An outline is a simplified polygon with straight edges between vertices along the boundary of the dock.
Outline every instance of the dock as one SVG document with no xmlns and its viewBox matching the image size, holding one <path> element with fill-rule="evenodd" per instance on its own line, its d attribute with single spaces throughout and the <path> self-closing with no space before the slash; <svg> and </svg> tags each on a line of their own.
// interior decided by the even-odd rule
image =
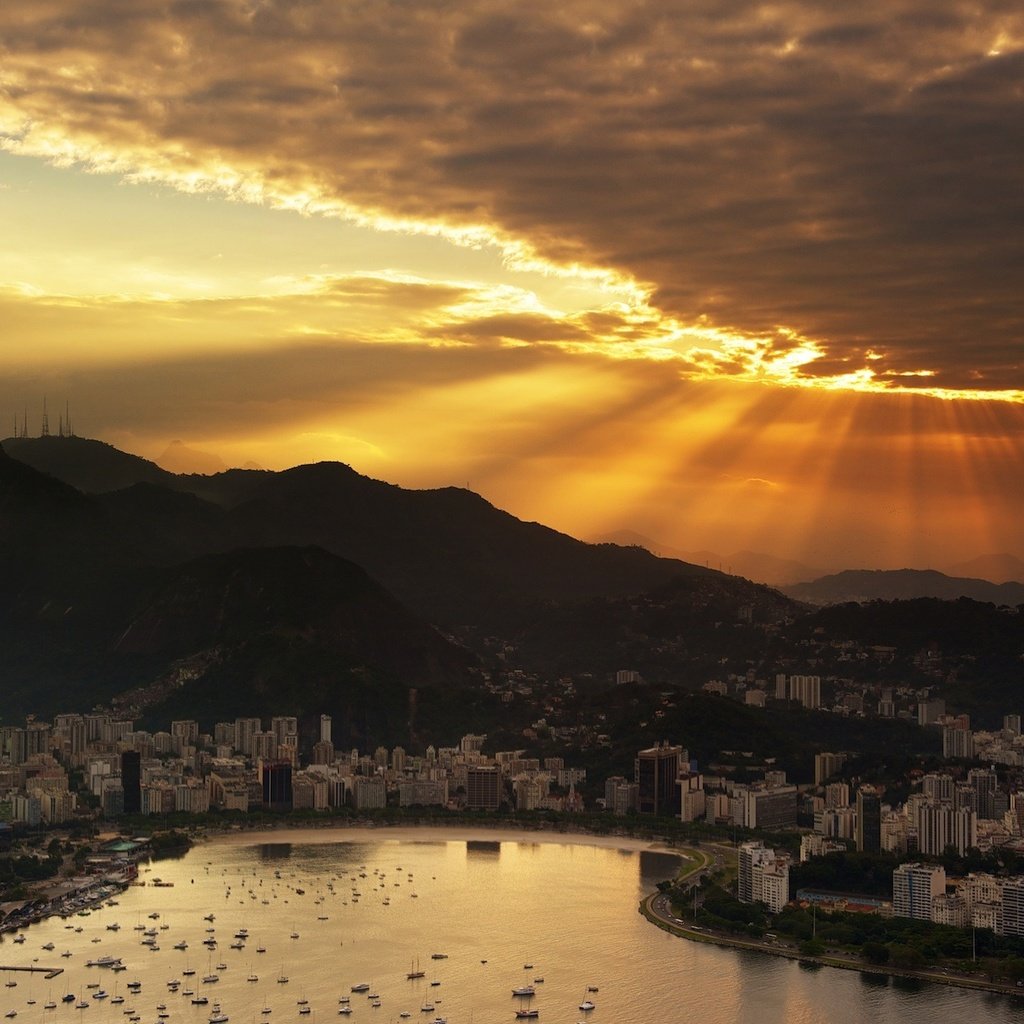
<svg viewBox="0 0 1024 1024">
<path fill-rule="evenodd" d="M 15 971 L 38 973 L 43 973 L 46 979 L 51 979 L 63 973 L 64 967 L 21 966 L 0 966 L 0 972 Z"/>
</svg>

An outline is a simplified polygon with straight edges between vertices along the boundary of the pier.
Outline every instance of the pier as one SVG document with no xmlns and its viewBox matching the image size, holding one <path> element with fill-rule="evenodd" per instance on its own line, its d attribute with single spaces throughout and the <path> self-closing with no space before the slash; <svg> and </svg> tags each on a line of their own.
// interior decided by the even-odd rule
<svg viewBox="0 0 1024 1024">
<path fill-rule="evenodd" d="M 64 967 L 22 966 L 0 966 L 0 972 L 15 971 L 38 973 L 43 973 L 46 979 L 51 979 L 63 973 Z"/>
</svg>

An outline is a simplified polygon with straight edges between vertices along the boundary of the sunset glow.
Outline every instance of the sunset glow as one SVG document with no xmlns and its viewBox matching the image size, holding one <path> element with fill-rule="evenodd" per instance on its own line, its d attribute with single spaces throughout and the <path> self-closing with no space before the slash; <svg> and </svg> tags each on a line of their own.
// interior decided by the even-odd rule
<svg viewBox="0 0 1024 1024">
<path fill-rule="evenodd" d="M 486 4 L 358 5 L 241 0 L 174 6 L 106 0 L 16 0 L 0 9 L 0 215 L 8 242 L 0 253 L 0 438 L 25 423 L 36 433 L 43 398 L 72 408 L 76 430 L 154 459 L 176 438 L 236 466 L 253 460 L 268 469 L 329 458 L 404 486 L 469 486 L 505 509 L 588 539 L 629 531 L 679 552 L 758 550 L 828 570 L 848 566 L 945 566 L 989 552 L 1018 552 L 1024 475 L 1024 305 L 1020 97 L 1024 16 L 992 3 L 923 18 L 920 0 L 829 10 L 809 5 L 530 4 L 507 14 Z"/>
</svg>

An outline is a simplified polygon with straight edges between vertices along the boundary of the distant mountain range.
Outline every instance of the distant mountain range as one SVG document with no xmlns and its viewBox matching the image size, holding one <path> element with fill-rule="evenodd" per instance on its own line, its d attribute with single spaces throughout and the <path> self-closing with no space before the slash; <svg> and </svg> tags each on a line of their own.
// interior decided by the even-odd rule
<svg viewBox="0 0 1024 1024">
<path fill-rule="evenodd" d="M 1024 601 L 1021 585 L 952 580 L 939 573 L 843 573 L 781 592 L 713 568 L 650 553 L 632 536 L 623 544 L 582 542 L 536 523 L 523 522 L 459 487 L 413 491 L 368 478 L 339 463 L 318 463 L 278 472 L 233 469 L 211 475 L 175 474 L 96 440 L 49 437 L 5 440 L 0 447 L 0 711 L 5 716 L 109 706 L 147 725 L 188 714 L 209 723 L 242 714 L 295 713 L 313 723 L 321 711 L 333 715 L 339 746 L 360 746 L 457 735 L 507 721 L 508 712 L 483 684 L 480 656 L 514 644 L 517 662 L 549 678 L 582 673 L 606 680 L 615 669 L 642 665 L 653 680 L 699 686 L 734 658 L 753 666 L 764 654 L 763 626 L 800 619 L 801 605 L 883 597 L 961 596 L 970 582 L 975 599 L 1007 604 Z"/>
<path fill-rule="evenodd" d="M 1024 604 L 1024 584 L 1015 582 L 995 584 L 986 580 L 951 577 L 935 570 L 902 569 L 898 570 L 848 570 L 812 581 L 782 588 L 784 592 L 796 600 L 817 605 L 876 600 L 906 600 L 920 598 L 934 598 L 953 600 L 964 597 L 977 601 L 1012 606 Z"/>
<path fill-rule="evenodd" d="M 778 558 L 769 554 L 744 550 L 725 555 L 708 550 L 678 551 L 637 533 L 623 530 L 605 535 L 601 540 L 624 545 L 636 545 L 664 557 L 677 558 L 776 587 L 799 600 L 815 604 L 834 603 L 839 601 L 931 597 L 951 599 L 962 596 L 997 603 L 1020 604 L 1017 589 L 1024 578 L 1024 560 L 1008 553 L 983 555 L 948 567 L 945 573 L 935 570 L 848 570 L 830 575 L 800 562 Z M 995 584 L 1008 584 L 1002 590 Z"/>
</svg>

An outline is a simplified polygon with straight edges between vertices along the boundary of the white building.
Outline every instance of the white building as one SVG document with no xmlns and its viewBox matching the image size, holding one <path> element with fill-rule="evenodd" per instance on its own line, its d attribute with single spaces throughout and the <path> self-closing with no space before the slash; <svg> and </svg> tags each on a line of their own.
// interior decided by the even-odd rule
<svg viewBox="0 0 1024 1024">
<path fill-rule="evenodd" d="M 909 863 L 898 866 L 893 873 L 893 915 L 920 920 L 931 921 L 933 901 L 937 897 L 945 894 L 946 877 L 944 868 L 940 866 L 925 865 L 918 863 Z"/>
</svg>

